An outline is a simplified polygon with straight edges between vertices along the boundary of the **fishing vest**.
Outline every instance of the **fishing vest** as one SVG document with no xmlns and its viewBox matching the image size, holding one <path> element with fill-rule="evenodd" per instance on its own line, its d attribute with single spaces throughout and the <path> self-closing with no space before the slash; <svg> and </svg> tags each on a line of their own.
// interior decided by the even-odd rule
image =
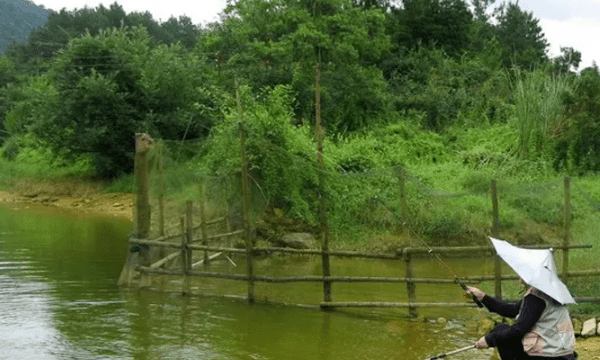
<svg viewBox="0 0 600 360">
<path fill-rule="evenodd" d="M 538 321 L 534 325 L 530 332 L 525 335 L 522 341 L 524 351 L 531 356 L 557 357 L 572 354 L 575 349 L 575 338 L 572 324 L 567 307 L 557 302 L 544 293 L 531 287 L 525 295 L 532 294 L 544 300 L 546 306 Z"/>
</svg>

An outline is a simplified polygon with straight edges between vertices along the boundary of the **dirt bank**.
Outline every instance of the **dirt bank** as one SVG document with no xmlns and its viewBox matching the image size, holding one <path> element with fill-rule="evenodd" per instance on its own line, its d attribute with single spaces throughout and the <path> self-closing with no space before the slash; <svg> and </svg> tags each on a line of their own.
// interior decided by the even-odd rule
<svg viewBox="0 0 600 360">
<path fill-rule="evenodd" d="M 117 217 L 133 220 L 133 210 L 134 198 L 133 194 L 121 193 L 106 193 L 102 191 L 101 185 L 89 182 L 72 180 L 50 183 L 44 183 L 25 181 L 19 183 L 9 190 L 0 191 L 0 204 L 6 204 L 10 206 L 44 206 L 57 207 L 65 210 Z"/>
</svg>

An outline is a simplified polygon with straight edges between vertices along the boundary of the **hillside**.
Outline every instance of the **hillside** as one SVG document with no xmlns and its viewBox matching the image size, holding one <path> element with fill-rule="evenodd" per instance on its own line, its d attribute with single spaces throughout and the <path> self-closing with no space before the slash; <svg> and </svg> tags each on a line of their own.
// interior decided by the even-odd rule
<svg viewBox="0 0 600 360">
<path fill-rule="evenodd" d="M 44 8 L 33 3 L 27 0 L 0 0 L 0 52 L 4 52 L 12 41 L 25 41 L 32 29 L 45 24 L 48 17 L 49 11 Z"/>
</svg>

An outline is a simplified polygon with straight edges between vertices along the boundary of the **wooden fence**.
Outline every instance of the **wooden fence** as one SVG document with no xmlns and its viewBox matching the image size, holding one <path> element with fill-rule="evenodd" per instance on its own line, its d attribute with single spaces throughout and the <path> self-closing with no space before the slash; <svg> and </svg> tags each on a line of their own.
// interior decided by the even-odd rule
<svg viewBox="0 0 600 360">
<path fill-rule="evenodd" d="M 194 226 L 192 213 L 193 201 L 187 201 L 185 215 L 181 220 L 179 233 L 172 235 L 164 235 L 164 224 L 159 223 L 159 237 L 148 239 L 150 219 L 147 172 L 144 137 L 140 134 L 136 143 L 136 180 L 137 186 L 136 221 L 136 235 L 129 240 L 130 244 L 144 249 L 159 248 L 159 259 L 153 262 L 148 251 L 140 251 L 138 260 L 132 264 L 133 255 L 130 253 L 118 284 L 124 285 L 131 276 L 127 273 L 133 271 L 141 274 L 140 286 L 150 285 L 149 276 L 153 274 L 184 277 L 182 293 L 189 293 L 189 278 L 194 277 L 213 278 L 247 282 L 247 302 L 255 302 L 254 284 L 258 282 L 273 283 L 318 282 L 323 283 L 323 301 L 318 305 L 323 309 L 350 307 L 397 307 L 408 308 L 409 316 L 416 316 L 418 307 L 473 307 L 474 303 L 447 303 L 443 302 L 429 303 L 418 302 L 417 284 L 449 284 L 458 282 L 458 278 L 419 278 L 414 269 L 414 259 L 433 254 L 471 257 L 475 254 L 494 254 L 493 246 L 443 247 L 405 247 L 390 253 L 376 253 L 330 250 L 324 241 L 320 249 L 303 250 L 286 248 L 255 248 L 250 236 L 248 187 L 243 185 L 244 207 L 244 229 L 213 235 L 208 234 L 207 227 L 218 222 L 226 222 L 226 218 L 206 220 L 203 200 L 199 203 L 200 225 Z M 260 277 L 255 274 L 253 266 L 256 256 L 276 253 L 320 256 L 322 260 L 322 276 Z M 406 283 L 408 302 L 333 302 L 331 284 L 335 282 L 354 283 Z M 405 277 L 377 277 L 333 276 L 331 272 L 330 257 L 348 257 L 404 261 Z M 561 278 L 567 283 L 570 278 L 600 275 L 600 270 L 595 269 L 576 271 L 569 271 L 569 249 L 590 249 L 591 245 L 575 245 L 570 243 L 570 179 L 565 177 L 565 235 L 562 245 L 551 245 L 552 249 L 563 251 Z M 228 258 L 225 254 L 238 254 L 246 257 L 246 274 L 228 274 L 209 271 L 210 262 L 221 256 Z M 495 283 L 495 296 L 502 299 L 502 281 L 519 279 L 516 275 L 502 275 L 499 256 L 495 256 L 494 276 L 470 276 L 459 279 L 467 284 L 491 281 Z M 491 192 L 493 215 L 492 236 L 500 238 L 499 212 L 496 181 L 491 181 Z M 228 239 L 240 236 L 246 244 L 245 248 L 209 246 L 209 241 Z M 402 207 L 406 208 L 404 186 L 405 173 L 400 170 L 399 175 Z M 182 265 L 180 269 L 167 268 L 167 265 L 179 259 Z M 600 302 L 600 299 L 590 299 L 578 298 L 577 301 Z M 162 206 L 159 206 L 159 222 L 163 222 Z M 546 246 L 524 246 L 528 248 L 550 248 Z M 176 249 L 173 253 L 166 255 L 166 249 Z M 193 256 L 193 252 L 201 252 L 202 256 Z M 247 177 L 244 166 L 242 177 Z M 201 265 L 203 270 L 197 270 Z"/>
</svg>

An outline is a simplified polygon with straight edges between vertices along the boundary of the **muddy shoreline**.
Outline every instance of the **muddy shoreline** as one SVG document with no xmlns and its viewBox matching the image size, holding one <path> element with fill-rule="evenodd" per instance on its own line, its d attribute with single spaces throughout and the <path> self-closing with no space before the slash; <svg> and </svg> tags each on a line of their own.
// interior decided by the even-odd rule
<svg viewBox="0 0 600 360">
<path fill-rule="evenodd" d="M 133 220 L 134 195 L 127 193 L 109 193 L 103 192 L 100 186 L 90 183 L 71 181 L 66 181 L 51 184 L 28 182 L 21 182 L 10 190 L 0 190 L 0 204 L 18 207 L 30 207 L 41 206 L 58 208 L 67 211 L 123 218 Z"/>
</svg>

